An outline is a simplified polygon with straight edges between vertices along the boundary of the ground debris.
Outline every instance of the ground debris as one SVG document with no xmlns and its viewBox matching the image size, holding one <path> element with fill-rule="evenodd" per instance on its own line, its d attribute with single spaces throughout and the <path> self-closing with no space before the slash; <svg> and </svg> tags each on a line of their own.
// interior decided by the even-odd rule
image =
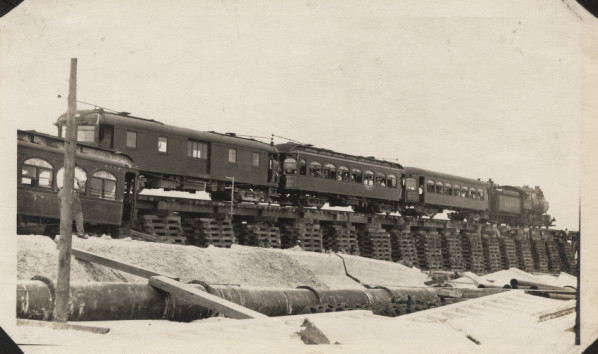
<svg viewBox="0 0 598 354">
<path fill-rule="evenodd" d="M 330 344 L 329 339 L 325 336 L 321 330 L 316 327 L 313 323 L 306 318 L 301 326 L 302 328 L 298 333 L 299 337 L 304 343 L 309 345 L 318 344 Z"/>
</svg>

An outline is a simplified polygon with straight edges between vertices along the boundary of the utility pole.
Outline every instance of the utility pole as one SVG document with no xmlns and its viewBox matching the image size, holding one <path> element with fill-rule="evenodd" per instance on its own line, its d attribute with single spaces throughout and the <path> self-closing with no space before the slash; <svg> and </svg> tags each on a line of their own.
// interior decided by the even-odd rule
<svg viewBox="0 0 598 354">
<path fill-rule="evenodd" d="M 56 296 L 54 312 L 54 320 L 57 322 L 67 323 L 68 318 L 71 260 L 72 234 L 72 223 L 73 217 L 71 208 L 74 183 L 75 155 L 76 155 L 76 126 L 75 122 L 76 106 L 76 89 L 77 59 L 71 57 L 67 116 L 67 124 L 65 140 L 64 174 L 63 181 L 63 188 L 60 209 L 60 236 L 59 247 L 58 276 L 56 290 Z"/>
</svg>

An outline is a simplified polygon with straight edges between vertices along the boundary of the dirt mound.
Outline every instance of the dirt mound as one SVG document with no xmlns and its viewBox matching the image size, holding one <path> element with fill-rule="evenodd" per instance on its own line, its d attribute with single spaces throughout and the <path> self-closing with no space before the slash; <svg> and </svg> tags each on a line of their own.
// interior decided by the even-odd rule
<svg viewBox="0 0 598 354">
<path fill-rule="evenodd" d="M 92 237 L 86 240 L 73 238 L 73 247 L 158 272 L 180 277 L 181 281 L 201 280 L 209 284 L 234 284 L 246 286 L 281 287 L 293 288 L 304 285 L 320 289 L 328 289 L 326 285 L 317 279 L 311 271 L 292 258 L 280 253 L 257 248 L 246 247 L 226 249 L 151 243 L 127 240 L 105 239 Z M 58 251 L 55 244 L 51 239 L 41 236 L 18 236 L 18 279 L 29 279 L 35 275 L 42 275 L 55 280 L 57 275 Z M 71 277 L 71 281 L 99 281 L 104 282 L 113 281 L 146 282 L 145 279 L 123 273 L 98 265 L 73 259 Z"/>
</svg>

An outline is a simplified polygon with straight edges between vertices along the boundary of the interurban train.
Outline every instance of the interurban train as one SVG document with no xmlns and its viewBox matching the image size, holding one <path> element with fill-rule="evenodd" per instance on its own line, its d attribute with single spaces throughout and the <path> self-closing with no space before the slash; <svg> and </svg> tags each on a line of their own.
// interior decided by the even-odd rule
<svg viewBox="0 0 598 354">
<path fill-rule="evenodd" d="M 193 192 L 206 191 L 213 201 L 233 201 L 237 203 L 265 203 L 304 208 L 320 208 L 327 203 L 331 206 L 348 206 L 361 213 L 399 213 L 403 216 L 430 218 L 439 213 L 448 212 L 451 220 L 528 227 L 550 226 L 554 219 L 546 214 L 549 204 L 539 187 L 509 186 L 412 167 L 370 157 L 356 156 L 300 143 L 270 144 L 226 133 L 207 132 L 167 125 L 157 121 L 99 109 L 77 111 L 75 116 L 77 129 L 77 149 L 75 178 L 81 182 L 78 190 L 86 223 L 100 231 L 126 225 L 131 226 L 135 219 L 135 205 L 138 192 L 143 188 Z M 61 187 L 66 114 L 57 119 L 58 136 L 53 136 L 32 131 L 18 131 L 17 179 L 18 183 L 18 225 L 22 231 L 31 225 L 45 225 L 48 232 L 55 232 L 59 213 L 56 192 Z"/>
</svg>

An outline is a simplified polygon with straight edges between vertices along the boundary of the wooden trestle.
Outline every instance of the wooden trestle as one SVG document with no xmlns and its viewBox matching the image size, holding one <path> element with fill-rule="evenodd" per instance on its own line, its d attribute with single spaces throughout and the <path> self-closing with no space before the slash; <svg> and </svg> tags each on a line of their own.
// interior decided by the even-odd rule
<svg viewBox="0 0 598 354">
<path fill-rule="evenodd" d="M 420 219 L 395 215 L 384 215 L 278 206 L 246 204 L 235 204 L 231 215 L 230 203 L 205 200 L 152 196 L 140 196 L 137 202 L 137 229 L 155 236 L 161 242 L 189 244 L 204 247 L 211 245 L 218 247 L 229 247 L 233 244 L 270 248 L 285 248 L 300 247 L 306 251 L 319 252 L 338 252 L 411 265 L 427 270 L 471 271 L 480 274 L 516 267 L 527 272 L 575 272 L 574 249 L 560 236 L 561 232 L 557 230 L 515 228 L 439 220 Z"/>
</svg>

